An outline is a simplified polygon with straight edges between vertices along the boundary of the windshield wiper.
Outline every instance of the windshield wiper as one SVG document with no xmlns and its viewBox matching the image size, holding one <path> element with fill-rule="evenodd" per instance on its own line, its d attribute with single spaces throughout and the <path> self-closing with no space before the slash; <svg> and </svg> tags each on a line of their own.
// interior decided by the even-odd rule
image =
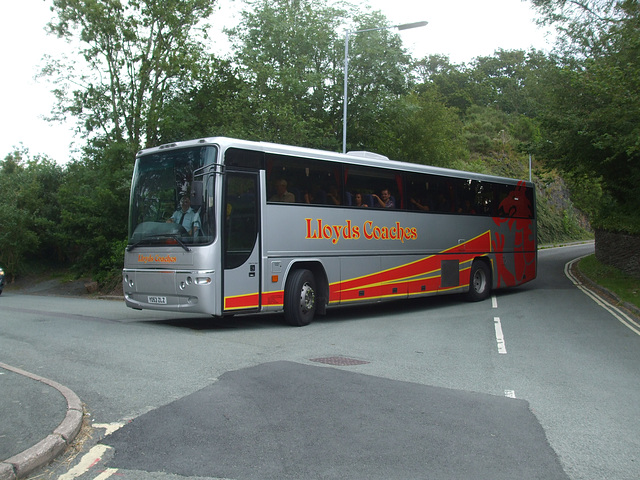
<svg viewBox="0 0 640 480">
<path fill-rule="evenodd" d="M 185 251 L 190 252 L 191 250 L 180 238 L 177 234 L 155 234 L 153 235 L 147 236 L 135 243 L 127 246 L 126 249 L 127 251 L 131 251 L 144 243 L 150 239 L 165 238 L 171 238 L 175 240 Z"/>
</svg>

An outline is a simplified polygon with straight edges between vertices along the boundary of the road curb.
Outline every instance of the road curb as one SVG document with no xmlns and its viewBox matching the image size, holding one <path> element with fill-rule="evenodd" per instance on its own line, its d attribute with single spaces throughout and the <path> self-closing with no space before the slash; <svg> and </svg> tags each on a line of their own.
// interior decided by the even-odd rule
<svg viewBox="0 0 640 480">
<path fill-rule="evenodd" d="M 67 412 L 65 418 L 55 430 L 44 439 L 32 447 L 20 453 L 0 462 L 0 480 L 15 480 L 26 476 L 35 470 L 49 463 L 64 451 L 69 444 L 74 440 L 81 428 L 84 413 L 82 403 L 77 395 L 67 387 L 45 378 L 5 364 L 0 362 L 0 367 L 26 377 L 43 383 L 59 391 L 65 398 L 67 402 Z"/>
</svg>

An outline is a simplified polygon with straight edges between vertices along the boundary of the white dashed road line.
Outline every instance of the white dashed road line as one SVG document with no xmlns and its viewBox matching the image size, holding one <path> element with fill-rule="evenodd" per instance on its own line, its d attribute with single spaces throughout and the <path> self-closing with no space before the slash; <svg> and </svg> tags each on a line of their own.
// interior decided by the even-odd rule
<svg viewBox="0 0 640 480">
<path fill-rule="evenodd" d="M 500 354 L 507 354 L 504 336 L 502 329 L 501 321 L 499 317 L 494 317 L 494 322 L 496 338 L 497 342 L 498 352 Z"/>
<path fill-rule="evenodd" d="M 501 354 L 505 354 L 507 353 L 500 317 L 494 317 L 494 323 L 496 335 L 496 339 L 499 353 Z M 504 397 L 516 399 L 515 391 L 511 389 L 504 389 Z M 491 298 L 492 304 L 492 309 L 498 309 L 498 303 L 497 298 L 494 294 Z"/>
</svg>

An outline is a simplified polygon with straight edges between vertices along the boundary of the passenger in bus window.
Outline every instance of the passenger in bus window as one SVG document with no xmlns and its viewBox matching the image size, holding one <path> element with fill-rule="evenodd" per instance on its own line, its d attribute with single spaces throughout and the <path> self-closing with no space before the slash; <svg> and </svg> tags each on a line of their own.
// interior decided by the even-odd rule
<svg viewBox="0 0 640 480">
<path fill-rule="evenodd" d="M 357 207 L 368 207 L 368 205 L 367 204 L 363 202 L 363 198 L 361 193 L 360 192 L 356 192 L 354 193 L 355 205 Z"/>
<path fill-rule="evenodd" d="M 382 208 L 395 209 L 395 203 L 390 194 L 390 190 L 386 188 L 381 191 L 380 197 L 376 194 L 372 194 L 373 198 L 377 201 L 377 206 Z"/>
<path fill-rule="evenodd" d="M 429 206 L 425 200 L 419 199 L 411 198 L 411 202 L 416 208 L 417 209 L 423 211 L 430 211 L 430 207 Z"/>
<path fill-rule="evenodd" d="M 465 199 L 462 205 L 457 209 L 457 213 L 462 214 L 477 214 L 476 210 L 469 199 Z"/>
<path fill-rule="evenodd" d="M 313 190 L 306 190 L 303 195 L 302 197 L 304 201 L 304 203 L 311 204 L 315 202 L 315 198 L 314 195 Z"/>
<path fill-rule="evenodd" d="M 313 204 L 321 204 L 325 203 L 326 195 L 324 191 L 316 185 L 311 188 L 306 190 L 302 196 L 304 203 Z"/>
<path fill-rule="evenodd" d="M 275 183 L 276 189 L 276 193 L 271 197 L 270 197 L 269 201 L 276 202 L 287 202 L 291 203 L 295 202 L 295 197 L 293 193 L 287 191 L 287 181 L 284 179 L 280 179 Z"/>
<path fill-rule="evenodd" d="M 192 209 L 189 195 L 183 195 L 180 201 L 180 206 L 167 221 L 167 223 L 175 223 L 180 225 L 187 231 L 189 235 L 194 236 L 196 235 L 200 227 L 200 219 L 199 214 Z"/>
<path fill-rule="evenodd" d="M 451 208 L 450 209 L 450 204 L 449 202 L 443 193 L 439 193 L 438 196 L 437 200 L 436 211 L 441 212 L 450 212 Z"/>
<path fill-rule="evenodd" d="M 326 195 L 327 200 L 327 204 L 332 205 L 339 205 L 342 203 L 341 200 L 337 187 L 333 186 L 332 185 Z"/>
</svg>

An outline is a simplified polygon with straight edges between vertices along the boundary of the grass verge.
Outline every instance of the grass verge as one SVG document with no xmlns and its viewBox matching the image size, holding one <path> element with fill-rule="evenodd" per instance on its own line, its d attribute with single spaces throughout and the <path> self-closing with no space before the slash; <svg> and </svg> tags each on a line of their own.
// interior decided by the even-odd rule
<svg viewBox="0 0 640 480">
<path fill-rule="evenodd" d="M 604 287 L 617 295 L 621 301 L 633 304 L 640 309 L 640 279 L 626 274 L 618 269 L 601 263 L 595 258 L 595 255 L 589 255 L 581 260 L 579 263 L 580 272 L 594 282 Z"/>
</svg>

